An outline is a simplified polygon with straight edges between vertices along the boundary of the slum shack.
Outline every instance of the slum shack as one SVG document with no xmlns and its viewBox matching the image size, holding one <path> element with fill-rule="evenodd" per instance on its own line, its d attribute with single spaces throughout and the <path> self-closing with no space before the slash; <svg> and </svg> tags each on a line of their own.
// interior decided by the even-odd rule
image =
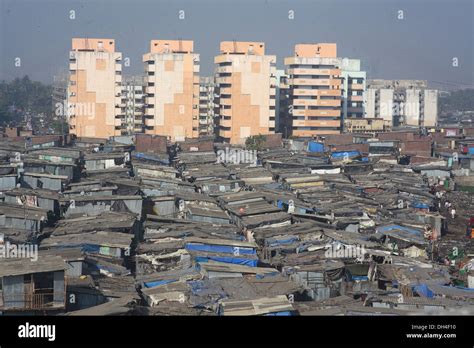
<svg viewBox="0 0 474 348">
<path fill-rule="evenodd" d="M 142 196 L 108 195 L 96 195 L 92 196 L 80 195 L 75 196 L 71 196 L 66 199 L 61 199 L 61 203 L 64 217 L 83 215 L 96 215 L 104 211 L 110 211 L 132 213 L 140 217 L 142 209 Z"/>
<path fill-rule="evenodd" d="M 123 153 L 111 152 L 103 152 L 99 153 L 91 153 L 84 155 L 84 159 L 85 167 L 87 171 L 91 171 L 105 169 L 120 167 L 123 167 L 129 164 L 130 160 L 130 153 L 128 152 Z"/>
<path fill-rule="evenodd" d="M 80 195 L 98 196 L 102 195 L 112 195 L 117 193 L 118 186 L 114 185 L 108 185 L 104 182 L 100 180 L 92 180 L 88 181 L 84 181 L 77 183 L 71 184 L 67 187 L 69 188 L 63 192 L 64 197 L 70 198 L 71 196 Z"/>
<path fill-rule="evenodd" d="M 258 263 L 258 258 L 256 254 L 256 249 L 257 245 L 254 243 L 228 239 L 200 238 L 191 237 L 187 237 L 185 240 L 185 248 L 196 263 L 202 263 L 212 261 L 244 265 L 256 267 Z"/>
<path fill-rule="evenodd" d="M 25 206 L 14 204 L 0 203 L 0 227 L 19 229 L 31 232 L 37 235 L 41 233 L 46 225 L 48 220 L 47 211 L 43 209 L 24 205 Z"/>
<path fill-rule="evenodd" d="M 18 177 L 17 170 L 16 166 L 7 164 L 8 165 L 0 165 L 0 190 L 7 190 L 12 189 L 16 187 L 18 181 Z"/>
<path fill-rule="evenodd" d="M 32 314 L 36 311 L 40 311 L 57 312 L 65 309 L 66 299 L 66 288 L 65 275 L 66 265 L 61 257 L 57 256 L 41 256 L 36 260 L 28 258 L 8 259 L 0 259 L 0 276 L 2 284 L 2 289 L 0 295 L 0 310 L 6 313 L 28 313 Z"/>
<path fill-rule="evenodd" d="M 91 232 L 61 235 L 54 235 L 41 241 L 41 249 L 54 250 L 54 249 L 61 250 L 71 248 L 75 248 L 79 249 L 88 256 L 86 262 L 93 265 L 89 268 L 96 268 L 98 272 L 106 274 L 114 273 L 115 267 L 107 267 L 113 264 L 117 264 L 121 272 L 122 268 L 120 266 L 127 268 L 131 268 L 130 261 L 130 257 L 135 247 L 132 241 L 134 236 L 132 234 L 126 233 L 103 231 Z M 109 268 L 113 268 L 112 272 Z"/>
<path fill-rule="evenodd" d="M 15 189 L 8 191 L 4 193 L 5 197 L 5 202 L 11 204 L 15 204 L 24 205 L 30 207 L 37 207 L 42 209 L 48 212 L 49 216 L 48 220 L 52 221 L 59 217 L 60 209 L 59 205 L 59 201 L 61 197 L 57 192 L 49 190 L 39 189 L 15 188 Z"/>
<path fill-rule="evenodd" d="M 62 175 L 54 175 L 46 173 L 23 173 L 21 178 L 21 182 L 22 186 L 26 188 L 37 189 L 44 189 L 51 190 L 59 192 L 63 191 L 66 186 L 69 182 L 69 177 Z"/>
<path fill-rule="evenodd" d="M 133 214 L 121 212 L 104 211 L 96 215 L 63 219 L 58 221 L 52 235 L 58 235 L 77 234 L 98 231 L 107 231 L 125 233 L 129 233 L 138 236 L 140 229 L 140 223 L 137 219 L 137 215 Z"/>
<path fill-rule="evenodd" d="M 81 174 L 81 168 L 79 165 L 72 163 L 55 162 L 51 162 L 46 160 L 41 160 L 34 158 L 29 159 L 23 159 L 23 168 L 25 173 L 44 173 L 54 175 L 66 176 L 70 181 L 79 181 Z"/>
</svg>

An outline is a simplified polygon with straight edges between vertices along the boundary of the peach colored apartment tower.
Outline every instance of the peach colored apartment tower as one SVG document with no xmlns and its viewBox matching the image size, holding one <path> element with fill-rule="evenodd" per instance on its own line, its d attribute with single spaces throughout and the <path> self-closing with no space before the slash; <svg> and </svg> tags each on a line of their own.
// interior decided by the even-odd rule
<svg viewBox="0 0 474 348">
<path fill-rule="evenodd" d="M 218 139 L 231 144 L 243 144 L 246 138 L 253 135 L 274 133 L 275 127 L 275 87 L 276 57 L 272 55 L 265 55 L 265 46 L 263 42 L 247 42 L 225 41 L 220 43 L 220 54 L 213 59 L 217 66 L 216 71 L 216 79 L 217 93 L 220 97 L 218 103 L 218 115 L 216 115 L 216 131 Z"/>
<path fill-rule="evenodd" d="M 70 75 L 68 87 L 68 118 L 70 133 L 80 137 L 88 137 L 107 138 L 111 136 L 120 135 L 121 122 L 120 118 L 121 112 L 121 53 L 115 51 L 115 40 L 108 39 L 73 38 L 69 63 Z"/>
<path fill-rule="evenodd" d="M 337 46 L 333 43 L 324 43 L 320 44 L 295 44 L 294 56 L 285 58 L 284 62 L 286 66 L 289 100 L 288 104 L 289 108 L 286 119 L 281 121 L 287 135 L 300 136 L 304 137 L 316 135 L 336 134 L 341 132 L 341 72 L 337 55 Z"/>
<path fill-rule="evenodd" d="M 183 141 L 186 137 L 195 138 L 199 136 L 199 54 L 193 53 L 193 41 L 177 40 L 151 40 L 150 45 L 150 52 L 144 55 L 146 87 L 145 108 L 144 116 L 145 122 L 145 133 L 169 136 L 170 141 Z"/>
</svg>

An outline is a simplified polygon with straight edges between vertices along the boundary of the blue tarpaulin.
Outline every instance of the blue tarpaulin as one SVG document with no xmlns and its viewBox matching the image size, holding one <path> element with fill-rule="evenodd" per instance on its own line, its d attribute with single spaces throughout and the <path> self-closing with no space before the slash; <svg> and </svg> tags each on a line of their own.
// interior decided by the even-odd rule
<svg viewBox="0 0 474 348">
<path fill-rule="evenodd" d="M 434 295 L 432 291 L 430 290 L 426 284 L 421 284 L 414 287 L 414 291 L 419 295 L 423 297 L 432 298 L 434 297 Z"/>
<path fill-rule="evenodd" d="M 269 273 L 261 274 L 256 274 L 256 279 L 263 279 L 267 277 L 271 277 L 276 276 L 280 274 L 279 272 L 273 272 Z"/>
<path fill-rule="evenodd" d="M 341 159 L 345 157 L 349 158 L 354 157 L 360 156 L 360 152 L 358 151 L 339 151 L 337 152 L 332 152 L 331 154 L 331 158 Z"/>
<path fill-rule="evenodd" d="M 426 204 L 421 202 L 413 202 L 411 206 L 411 207 L 419 209 L 429 209 L 429 205 Z"/>
<path fill-rule="evenodd" d="M 148 282 L 144 282 L 144 286 L 147 288 L 151 288 L 175 282 L 178 280 L 174 279 L 172 280 L 164 280 Z"/>
<path fill-rule="evenodd" d="M 419 236 L 424 234 L 421 231 L 403 226 L 397 225 L 389 225 L 387 226 L 383 226 L 377 227 L 377 231 L 381 233 L 382 233 L 394 230 L 401 230 L 414 235 L 418 235 Z"/>
<path fill-rule="evenodd" d="M 185 249 L 195 251 L 209 252 L 222 253 L 226 253 L 236 255 L 251 255 L 256 254 L 256 250 L 254 248 L 242 247 L 238 247 L 223 245 L 213 245 L 203 244 L 187 243 Z"/>
<path fill-rule="evenodd" d="M 324 152 L 324 144 L 319 142 L 310 141 L 308 144 L 308 152 Z"/>
<path fill-rule="evenodd" d="M 282 312 L 277 312 L 264 314 L 264 316 L 292 316 L 292 313 L 289 311 L 280 311 Z"/>
<path fill-rule="evenodd" d="M 195 256 L 195 261 L 199 263 L 205 263 L 209 261 L 209 260 L 214 261 L 226 263 L 236 264 L 248 266 L 253 267 L 257 267 L 258 260 L 254 259 L 248 259 L 235 257 L 231 257 L 209 256 Z"/>
<path fill-rule="evenodd" d="M 169 165 L 170 163 L 169 159 L 168 158 L 163 156 L 159 157 L 159 156 L 146 153 L 142 153 L 138 152 L 139 153 L 133 153 L 132 157 L 139 159 L 153 161 L 157 162 L 164 165 Z"/>
<path fill-rule="evenodd" d="M 356 276 L 352 275 L 351 278 L 352 280 L 367 281 L 368 281 L 368 277 L 366 276 Z"/>
</svg>

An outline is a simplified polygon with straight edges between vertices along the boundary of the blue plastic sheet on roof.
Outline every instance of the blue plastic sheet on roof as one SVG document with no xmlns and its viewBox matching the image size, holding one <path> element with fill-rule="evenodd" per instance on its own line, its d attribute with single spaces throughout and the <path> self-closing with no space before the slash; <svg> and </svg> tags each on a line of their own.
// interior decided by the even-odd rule
<svg viewBox="0 0 474 348">
<path fill-rule="evenodd" d="M 280 274 L 279 272 L 273 272 L 269 273 L 261 274 L 256 274 L 256 279 L 263 279 L 267 277 L 272 277 L 276 276 Z"/>
<path fill-rule="evenodd" d="M 416 202 L 412 203 L 411 207 L 419 209 L 429 209 L 429 205 L 426 204 L 421 202 Z"/>
<path fill-rule="evenodd" d="M 324 144 L 319 142 L 310 141 L 308 144 L 308 152 L 324 152 Z"/>
<path fill-rule="evenodd" d="M 257 267 L 258 260 L 254 259 L 249 259 L 234 257 L 209 256 L 195 256 L 195 261 L 199 263 L 205 263 L 209 261 L 209 260 L 214 261 L 226 263 L 236 264 L 248 266 L 253 267 Z"/>
<path fill-rule="evenodd" d="M 352 280 L 367 281 L 368 281 L 368 277 L 366 276 L 356 276 L 352 275 L 351 278 Z"/>
<path fill-rule="evenodd" d="M 158 281 L 144 282 L 144 286 L 147 288 L 151 288 L 167 284 L 172 283 L 178 281 L 175 279 L 171 279 L 173 280 L 162 280 Z"/>
<path fill-rule="evenodd" d="M 80 247 L 82 252 L 91 253 L 99 253 L 101 246 L 99 245 L 83 243 L 78 243 L 76 244 L 63 244 L 53 247 L 56 249 L 61 249 L 76 248 Z"/>
<path fill-rule="evenodd" d="M 199 294 L 202 290 L 206 288 L 204 281 L 200 280 L 194 280 L 196 281 L 192 281 L 188 282 L 189 287 L 191 288 L 191 292 L 195 295 Z"/>
<path fill-rule="evenodd" d="M 434 293 L 430 290 L 426 284 L 421 284 L 414 287 L 414 291 L 419 295 L 423 297 L 432 298 L 434 297 Z"/>
<path fill-rule="evenodd" d="M 404 226 L 396 225 L 387 225 L 389 226 L 385 226 L 377 227 L 377 231 L 382 233 L 394 230 L 401 230 L 409 233 L 415 235 L 422 235 L 422 232 L 418 230 L 410 228 Z"/>
<path fill-rule="evenodd" d="M 140 152 L 136 153 L 133 153 L 132 157 L 139 159 L 153 161 L 158 162 L 165 165 L 171 164 L 168 158 L 163 157 L 159 157 L 155 155 L 145 153 L 141 153 Z"/>
<path fill-rule="evenodd" d="M 362 157 L 361 160 L 363 162 L 369 162 L 369 158 L 367 157 Z"/>
<path fill-rule="evenodd" d="M 331 154 L 331 158 L 342 158 L 346 157 L 350 158 L 353 157 L 360 156 L 360 152 L 358 151 L 339 151 L 337 152 L 332 152 Z"/>
<path fill-rule="evenodd" d="M 292 313 L 289 311 L 282 311 L 280 312 L 276 312 L 264 314 L 264 316 L 292 316 Z"/>
<path fill-rule="evenodd" d="M 211 245 L 205 244 L 187 243 L 185 247 L 187 250 L 207 252 L 223 253 L 227 253 L 235 255 L 251 255 L 256 254 L 256 250 L 254 248 L 242 247 L 238 247 L 223 245 Z"/>
</svg>

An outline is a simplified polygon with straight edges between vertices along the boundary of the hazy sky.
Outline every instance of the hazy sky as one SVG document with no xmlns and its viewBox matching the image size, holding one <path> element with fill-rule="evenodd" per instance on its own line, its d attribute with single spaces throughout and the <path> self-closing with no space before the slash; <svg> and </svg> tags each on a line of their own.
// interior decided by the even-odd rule
<svg viewBox="0 0 474 348">
<path fill-rule="evenodd" d="M 56 0 L 0 0 L 0 79 L 8 80 L 28 74 L 32 79 L 49 83 L 59 70 L 67 68 L 71 37 L 100 37 L 116 39 L 116 48 L 131 60 L 131 66 L 122 68 L 124 75 L 139 74 L 143 71 L 142 55 L 148 50 L 150 39 L 194 39 L 195 52 L 201 54 L 201 75 L 210 75 L 213 71 L 213 58 L 218 52 L 219 42 L 224 40 L 265 41 L 267 54 L 277 54 L 277 66 L 282 67 L 284 57 L 291 56 L 296 43 L 337 42 L 339 57 L 360 58 L 369 78 L 404 79 L 427 79 L 434 87 L 474 87 L 474 0 L 243 0 L 190 0 L 186 1 L 140 0 L 100 0 L 78 1 Z M 15 67 L 15 57 L 21 58 L 21 67 Z M 185 20 L 179 19 L 179 10 L 184 10 Z M 453 67 L 453 57 L 458 59 L 459 67 Z M 294 10 L 294 19 L 290 20 L 287 13 Z M 75 19 L 70 19 L 70 10 L 75 10 Z M 398 19 L 399 11 L 403 11 L 403 19 Z"/>
</svg>

